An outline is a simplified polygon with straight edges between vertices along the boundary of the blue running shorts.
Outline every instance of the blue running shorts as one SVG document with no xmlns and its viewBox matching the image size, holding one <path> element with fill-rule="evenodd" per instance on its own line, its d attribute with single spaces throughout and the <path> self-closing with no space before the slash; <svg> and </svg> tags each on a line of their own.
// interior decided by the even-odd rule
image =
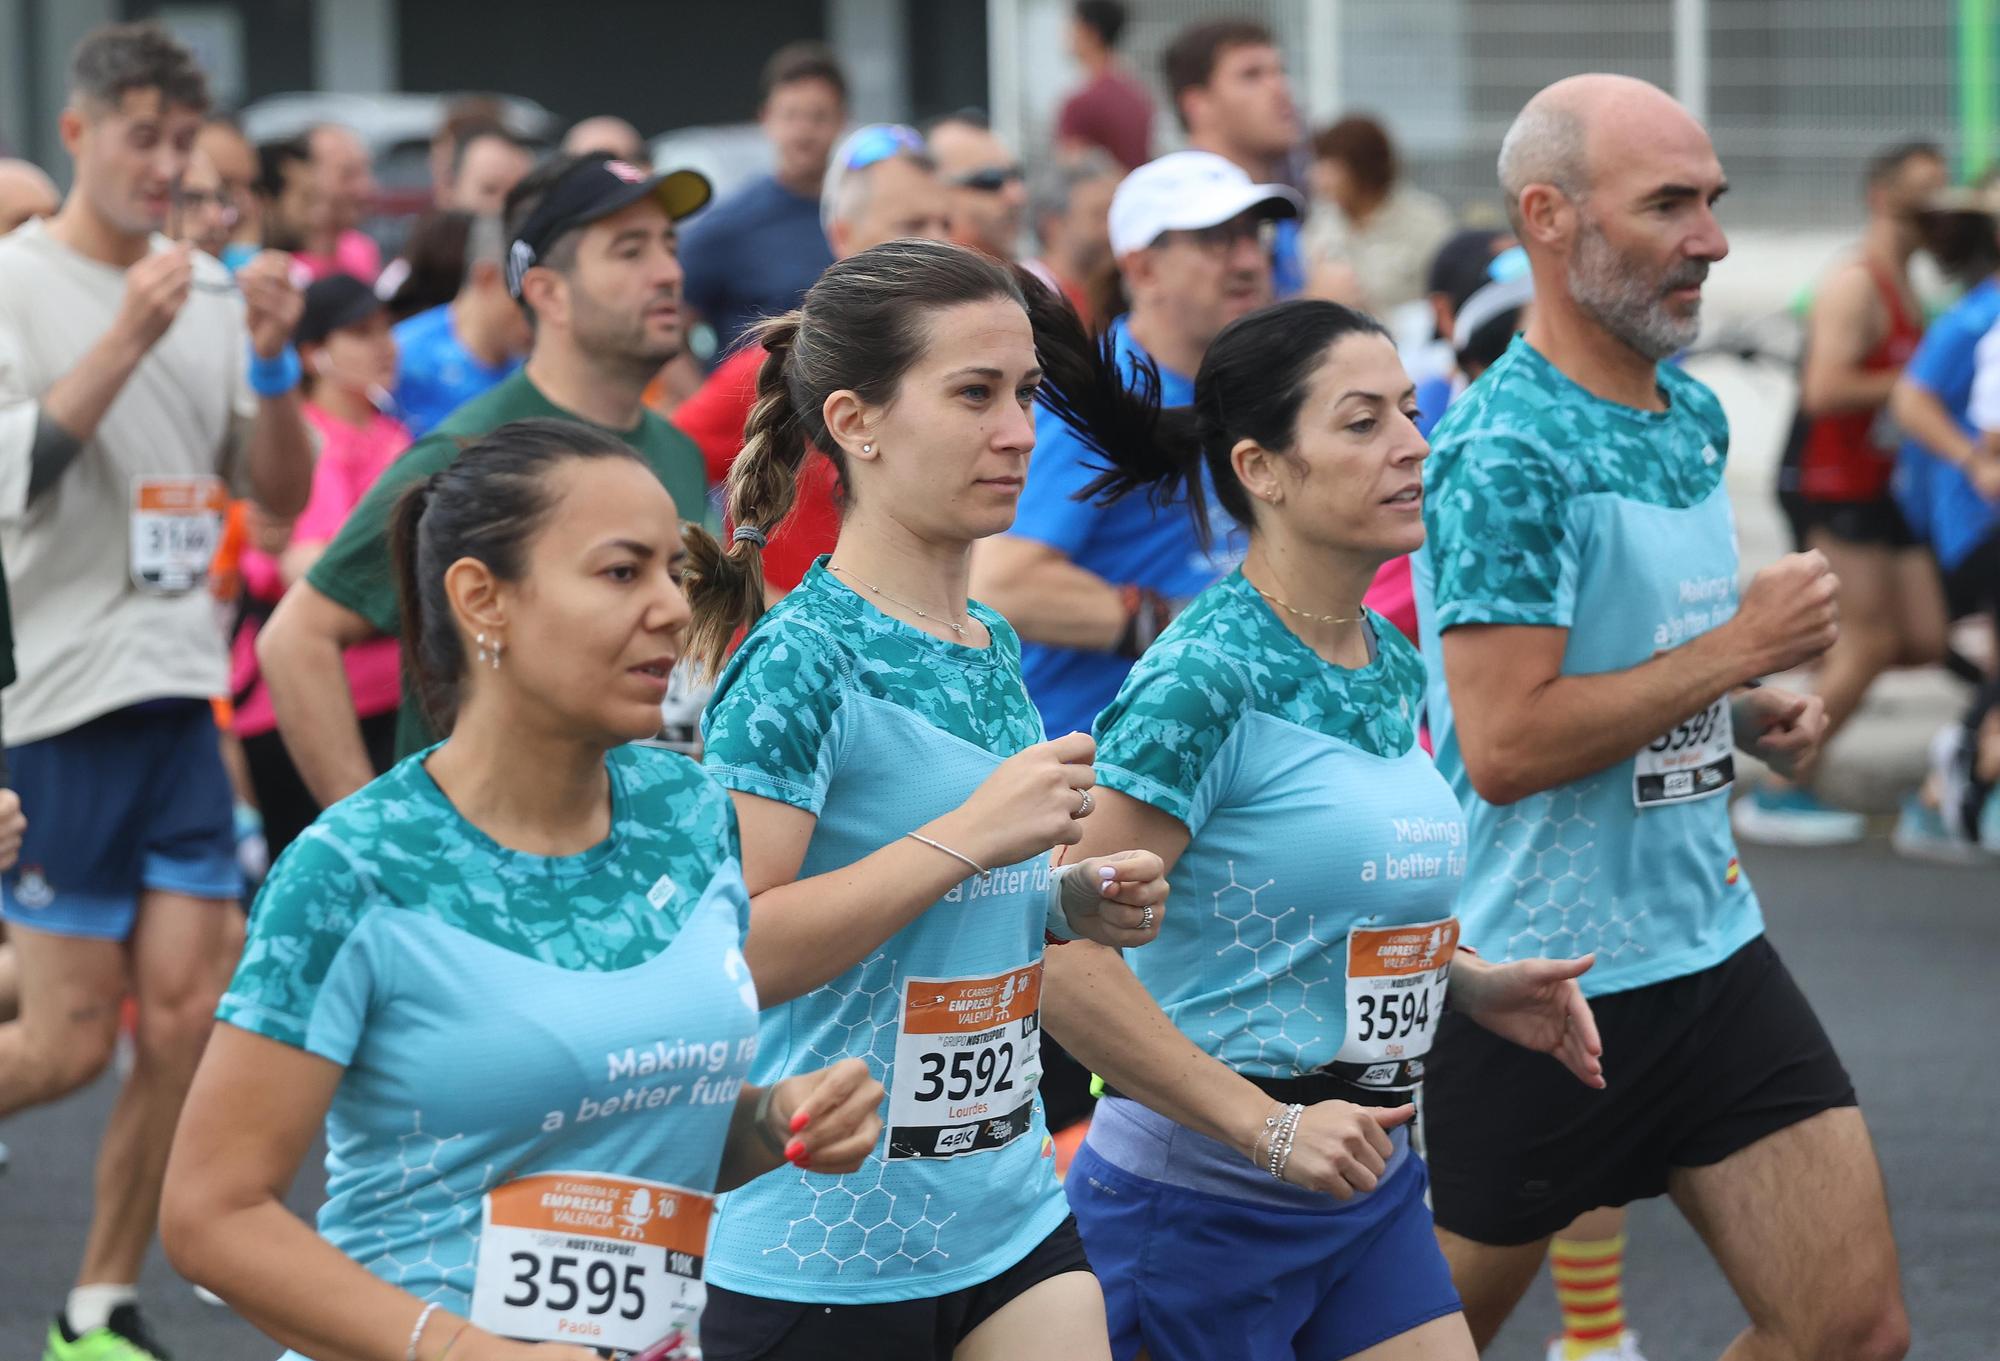
<svg viewBox="0 0 2000 1361">
<path fill-rule="evenodd" d="M 229 902 L 239 899 L 243 887 L 235 856 L 232 790 L 220 756 L 218 730 L 208 701 L 157 700 L 104 715 L 67 732 L 8 749 L 7 758 L 28 826 L 19 862 L 0 879 L 0 914 L 10 923 L 58 935 L 117 940 L 129 938 L 142 891 L 155 890 Z"/>
<path fill-rule="evenodd" d="M 1331 1211 L 1274 1208 L 1146 1179 L 1121 1171 L 1086 1141 L 1066 1174 L 1065 1189 L 1105 1296 L 1114 1358 L 1129 1361 L 1143 1351 L 1150 1361 L 1212 1361 L 1219 1356 L 1259 1361 L 1337 1361 L 1457 1311 L 1461 1305 L 1436 1239 L 1425 1197 L 1429 1179 L 1421 1158 L 1408 1155 L 1375 1192 Z"/>
</svg>

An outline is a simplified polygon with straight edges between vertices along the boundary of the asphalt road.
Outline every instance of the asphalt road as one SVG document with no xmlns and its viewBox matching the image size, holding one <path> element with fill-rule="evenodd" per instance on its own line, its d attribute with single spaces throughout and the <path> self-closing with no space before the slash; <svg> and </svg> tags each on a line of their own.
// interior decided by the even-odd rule
<svg viewBox="0 0 2000 1361">
<path fill-rule="evenodd" d="M 1860 849 L 1806 854 L 1749 848 L 1744 857 L 1765 902 L 1774 938 L 1824 1017 L 1857 1082 L 1887 1170 L 1920 1361 L 1985 1361 L 2000 1355 L 2000 979 L 2000 867 L 1961 871 L 1899 862 L 1879 837 Z M 59 1107 L 0 1123 L 14 1166 L 0 1181 L 0 1361 L 37 1361 L 50 1310 L 61 1299 L 81 1249 L 95 1135 L 113 1094 L 107 1081 Z M 1650 1361 L 1703 1361 L 1717 1357 L 1743 1323 L 1743 1313 L 1692 1233 L 1663 1201 L 1637 1206 L 1630 1228 L 1628 1308 Z M 156 1254 L 145 1280 L 144 1303 L 155 1328 L 184 1361 L 269 1361 L 279 1350 L 226 1311 L 201 1304 Z M 1536 1361 L 1556 1324 L 1552 1291 L 1539 1287 L 1487 1355 L 1500 1361 Z M 293 1205 L 308 1213 L 320 1191 L 316 1167 L 306 1169 L 293 1193 Z"/>
</svg>

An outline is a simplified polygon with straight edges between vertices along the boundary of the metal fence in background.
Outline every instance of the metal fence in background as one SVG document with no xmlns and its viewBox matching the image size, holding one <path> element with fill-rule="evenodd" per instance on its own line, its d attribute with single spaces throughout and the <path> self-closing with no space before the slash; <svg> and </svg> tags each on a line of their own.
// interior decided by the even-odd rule
<svg viewBox="0 0 2000 1361">
<path fill-rule="evenodd" d="M 1872 151 L 1912 136 L 1938 141 L 1956 158 L 1967 109 L 1992 108 L 1991 71 L 1970 67 L 1959 40 L 1962 24 L 1991 25 L 1994 7 L 1983 0 L 1131 0 L 1126 59 L 1163 97 L 1158 133 L 1163 147 L 1180 140 L 1159 82 L 1159 54 L 1183 24 L 1223 13 L 1265 20 L 1288 56 L 1301 109 L 1311 128 L 1349 111 L 1373 112 L 1392 127 L 1413 180 L 1473 214 L 1497 211 L 1493 161 L 1504 129 L 1532 92 L 1565 75 L 1591 70 L 1617 71 L 1659 83 L 1705 117 L 1733 183 L 1731 222 L 1762 227 L 1844 228 L 1862 217 L 1858 173 Z M 1062 55 L 1068 0 L 988 0 L 996 65 L 995 111 L 1028 149 L 1047 145 L 1058 105 L 1075 77 Z M 1967 100 L 1966 80 L 1981 84 Z"/>
</svg>

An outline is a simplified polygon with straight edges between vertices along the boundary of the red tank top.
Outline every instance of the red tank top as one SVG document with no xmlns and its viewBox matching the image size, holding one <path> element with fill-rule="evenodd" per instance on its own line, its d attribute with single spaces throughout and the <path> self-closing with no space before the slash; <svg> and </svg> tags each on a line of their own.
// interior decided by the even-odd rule
<svg viewBox="0 0 2000 1361">
<path fill-rule="evenodd" d="M 1896 438 L 1881 406 L 1816 417 L 1810 421 L 1800 453 L 1798 491 L 1810 501 L 1853 502 L 1875 501 L 1887 495 L 1895 466 Z M 1908 313 L 1900 290 L 1876 260 L 1863 259 L 1891 319 L 1887 332 L 1861 361 L 1868 372 L 1900 368 L 1909 360 L 1922 337 L 1922 326 Z"/>
</svg>

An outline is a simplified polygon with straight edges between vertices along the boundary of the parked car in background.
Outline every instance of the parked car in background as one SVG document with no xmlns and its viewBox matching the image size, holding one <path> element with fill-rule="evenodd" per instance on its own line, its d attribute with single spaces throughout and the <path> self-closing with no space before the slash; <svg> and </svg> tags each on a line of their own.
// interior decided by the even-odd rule
<svg viewBox="0 0 2000 1361">
<path fill-rule="evenodd" d="M 760 174 L 768 173 L 774 166 L 773 150 L 759 125 L 755 122 L 689 126 L 662 133 L 648 143 L 654 167 L 661 170 L 686 168 L 697 170 L 711 181 L 716 199 L 726 197 Z"/>
</svg>

